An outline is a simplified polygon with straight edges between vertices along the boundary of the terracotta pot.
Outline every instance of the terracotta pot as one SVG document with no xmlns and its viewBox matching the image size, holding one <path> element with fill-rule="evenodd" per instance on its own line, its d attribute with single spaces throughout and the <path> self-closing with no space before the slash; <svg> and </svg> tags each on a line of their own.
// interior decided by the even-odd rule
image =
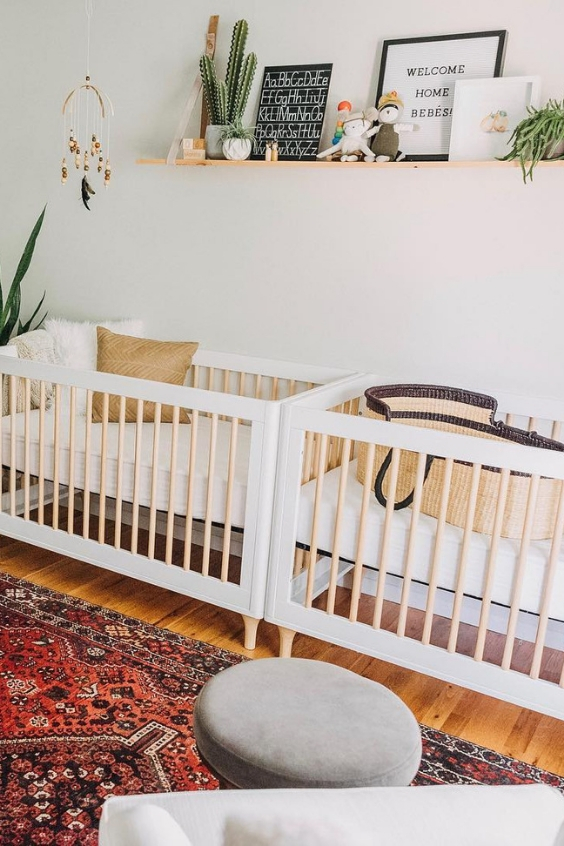
<svg viewBox="0 0 564 846">
<path fill-rule="evenodd" d="M 225 157 L 223 151 L 223 143 L 221 139 L 221 135 L 225 128 L 223 125 L 207 125 L 205 136 L 205 143 L 206 159 L 224 159 Z"/>
<path fill-rule="evenodd" d="M 232 138 L 233 139 L 228 139 L 223 142 L 223 152 L 226 159 L 236 161 L 240 161 L 248 159 L 252 151 L 252 141 L 248 139 Z"/>
</svg>

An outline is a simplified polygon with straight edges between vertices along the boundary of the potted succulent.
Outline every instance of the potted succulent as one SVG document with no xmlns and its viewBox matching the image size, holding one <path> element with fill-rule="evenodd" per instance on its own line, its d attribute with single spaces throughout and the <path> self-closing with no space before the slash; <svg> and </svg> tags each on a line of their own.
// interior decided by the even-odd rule
<svg viewBox="0 0 564 846">
<path fill-rule="evenodd" d="M 254 133 L 252 128 L 247 128 L 243 126 L 240 119 L 237 119 L 232 123 L 227 124 L 221 131 L 220 135 L 223 153 L 226 159 L 236 161 L 240 161 L 248 159 L 252 151 L 253 144 L 255 139 Z"/>
<path fill-rule="evenodd" d="M 204 96 L 210 122 L 206 132 L 206 158 L 224 158 L 222 134 L 228 124 L 240 126 L 248 100 L 257 65 L 257 58 L 254 53 L 244 54 L 248 33 L 248 22 L 240 19 L 234 26 L 225 81 L 218 78 L 214 60 L 205 55 L 200 59 L 200 70 L 203 86 Z"/>
<path fill-rule="evenodd" d="M 20 318 L 21 304 L 21 284 L 29 268 L 35 248 L 36 241 L 43 223 L 45 212 L 44 208 L 37 221 L 28 240 L 5 300 L 0 279 L 0 347 L 4 347 L 13 335 L 19 335 L 31 330 L 33 322 L 42 306 L 45 298 L 45 292 L 30 318 L 23 324 Z M 46 313 L 33 328 L 38 329 L 45 319 Z"/>
<path fill-rule="evenodd" d="M 542 159 L 564 159 L 564 101 L 549 100 L 543 108 L 539 109 L 528 107 L 528 116 L 517 125 L 508 143 L 513 145 L 511 151 L 499 160 L 506 161 L 518 160 L 521 166 L 524 182 L 529 178 L 532 182 L 534 168 Z"/>
</svg>

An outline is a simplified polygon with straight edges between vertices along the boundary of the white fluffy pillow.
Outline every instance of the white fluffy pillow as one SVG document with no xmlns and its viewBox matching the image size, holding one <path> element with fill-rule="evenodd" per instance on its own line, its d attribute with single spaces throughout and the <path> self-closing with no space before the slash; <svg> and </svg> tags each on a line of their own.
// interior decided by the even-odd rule
<svg viewBox="0 0 564 846">
<path fill-rule="evenodd" d="M 144 324 L 142 320 L 134 319 L 127 319 L 116 321 L 93 322 L 85 321 L 80 322 L 59 318 L 51 318 L 45 321 L 44 328 L 53 338 L 57 364 L 81 370 L 97 370 L 97 326 L 101 326 L 117 333 L 139 337 L 144 337 Z M 83 416 L 86 414 L 86 390 L 78 389 L 76 393 L 76 413 Z M 61 404 L 64 411 L 68 410 L 70 403 L 70 397 L 69 390 L 65 388 L 61 393 Z"/>
<path fill-rule="evenodd" d="M 346 824 L 333 820 L 294 817 L 240 816 L 234 815 L 227 818 L 225 823 L 223 846 L 299 846 L 351 846 L 368 846 L 369 840 L 363 832 L 355 829 L 354 824 Z"/>
<path fill-rule="evenodd" d="M 44 328 L 54 339 L 57 362 L 62 365 L 83 370 L 96 370 L 97 362 L 97 344 L 96 329 L 98 325 L 117 333 L 139 337 L 144 337 L 144 325 L 142 320 L 130 319 L 114 321 L 94 322 L 86 321 L 78 322 L 60 318 L 50 318 L 45 321 Z"/>
</svg>

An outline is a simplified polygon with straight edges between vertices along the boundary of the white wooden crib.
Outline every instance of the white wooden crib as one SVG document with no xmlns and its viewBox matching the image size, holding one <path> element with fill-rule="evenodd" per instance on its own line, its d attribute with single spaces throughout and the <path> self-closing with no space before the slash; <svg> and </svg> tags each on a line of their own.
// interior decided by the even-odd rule
<svg viewBox="0 0 564 846">
<path fill-rule="evenodd" d="M 199 350 L 189 373 L 190 387 L 180 387 L 91 371 L 82 371 L 0 356 L 0 366 L 7 404 L 0 422 L 0 533 L 242 613 L 245 624 L 245 646 L 254 649 L 258 621 L 263 617 L 271 526 L 280 411 L 287 398 L 347 375 L 342 371 Z M 91 422 L 92 397 L 96 390 L 105 394 L 103 421 Z M 125 423 L 125 397 L 137 399 L 137 422 Z M 108 422 L 109 395 L 120 396 L 119 421 Z M 154 423 L 143 422 L 143 403 L 156 402 Z M 160 422 L 163 405 L 173 406 L 172 423 Z M 181 423 L 180 409 L 187 409 L 192 422 Z M 32 385 L 39 400 L 37 409 L 31 407 Z M 17 406 L 16 396 L 21 387 L 24 402 Z"/>
<path fill-rule="evenodd" d="M 383 383 L 373 374 L 319 389 L 291 401 L 283 408 L 266 618 L 281 628 L 281 654 L 290 654 L 295 631 L 309 634 L 560 718 L 564 717 L 564 494 L 560 493 L 552 540 L 531 540 L 530 531 L 539 477 L 564 480 L 563 453 L 359 417 L 365 388 Z M 481 466 L 501 468 L 500 498 L 510 471 L 529 474 L 527 516 L 519 540 L 500 537 L 504 503 L 498 500 L 492 536 L 476 533 L 472 521 Z M 391 496 L 385 508 L 376 501 L 369 476 L 364 486 L 356 479 L 356 458 L 361 442 L 373 456 L 375 443 L 394 449 L 392 457 L 402 448 L 420 454 L 412 507 L 395 512 Z M 499 402 L 498 419 L 557 439 L 561 438 L 564 402 L 496 395 Z M 468 499 L 466 526 L 461 529 L 445 521 L 449 492 L 448 459 L 471 463 L 473 483 Z M 420 512 L 426 455 L 446 458 L 441 511 L 437 519 Z"/>
</svg>

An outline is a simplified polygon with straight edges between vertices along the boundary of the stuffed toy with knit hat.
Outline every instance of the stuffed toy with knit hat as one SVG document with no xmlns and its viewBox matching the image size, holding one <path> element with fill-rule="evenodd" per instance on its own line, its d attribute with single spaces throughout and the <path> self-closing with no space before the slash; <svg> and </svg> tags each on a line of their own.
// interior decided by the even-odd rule
<svg viewBox="0 0 564 846">
<path fill-rule="evenodd" d="M 371 126 L 378 116 L 378 110 L 374 107 L 369 107 L 365 111 L 353 113 L 348 108 L 338 110 L 340 119 L 338 126 L 342 127 L 342 133 L 336 142 L 328 149 L 317 154 L 317 159 L 335 155 L 340 153 L 340 160 L 345 162 L 362 160 L 372 162 L 376 159 L 367 141 L 377 130 Z M 343 105 L 350 107 L 349 101 L 343 101 Z"/>
<path fill-rule="evenodd" d="M 381 96 L 378 105 L 378 123 L 370 133 L 376 136 L 371 148 L 377 162 L 390 162 L 399 161 L 406 157 L 399 149 L 400 133 L 406 131 L 416 131 L 420 128 L 418 124 L 403 123 L 399 122 L 403 114 L 404 106 L 403 102 L 396 91 L 392 91 Z"/>
</svg>

